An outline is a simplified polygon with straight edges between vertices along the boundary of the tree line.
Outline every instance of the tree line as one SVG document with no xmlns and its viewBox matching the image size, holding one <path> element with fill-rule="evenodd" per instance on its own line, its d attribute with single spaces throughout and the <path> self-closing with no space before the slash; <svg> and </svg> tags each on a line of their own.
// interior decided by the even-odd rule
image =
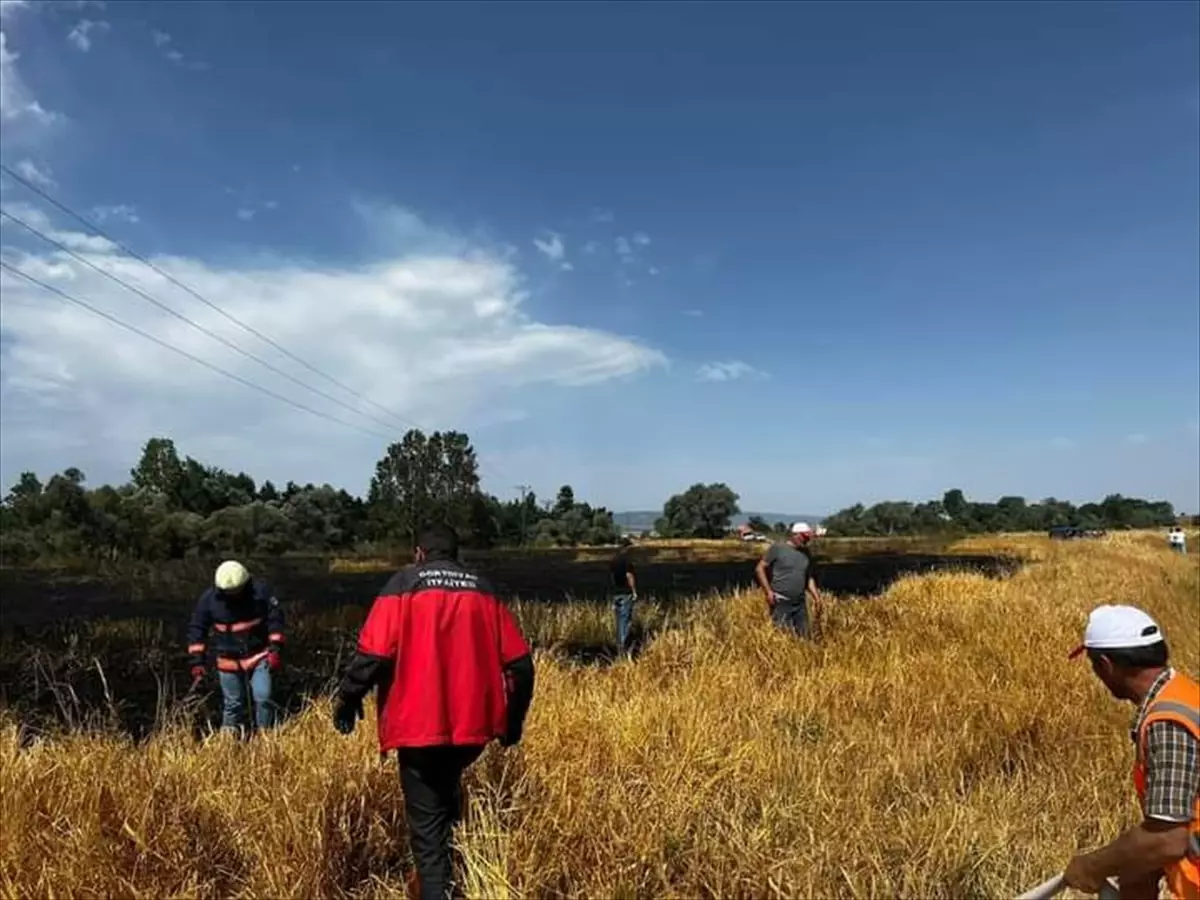
<svg viewBox="0 0 1200 900">
<path fill-rule="evenodd" d="M 426 433 L 413 429 L 392 445 L 378 462 L 365 499 L 329 485 L 258 483 L 243 471 L 236 474 L 179 454 L 172 440 L 160 436 L 147 441 L 127 483 L 88 488 L 84 473 L 72 467 L 42 482 L 34 472 L 23 472 L 0 504 L 0 563 L 17 564 L 40 559 L 173 559 L 195 554 L 277 555 L 292 552 L 322 553 L 387 551 L 411 546 L 423 524 L 443 520 L 457 529 L 469 547 L 611 544 L 619 537 L 610 510 L 577 501 L 571 486 L 564 485 L 552 501 L 541 502 L 533 492 L 506 502 L 481 490 L 476 453 L 467 435 L 456 431 Z"/>
<path fill-rule="evenodd" d="M 1087 503 L 1079 506 L 1053 497 L 1030 503 L 1022 496 L 1004 496 L 994 503 L 969 501 L 960 488 L 946 491 L 940 500 L 917 503 L 888 501 L 868 507 L 858 504 L 840 511 L 823 521 L 830 535 L 863 536 L 934 534 L 947 532 L 974 533 L 1048 530 L 1062 525 L 1091 530 L 1103 530 L 1167 526 L 1177 523 L 1176 514 L 1171 502 L 1151 501 L 1111 494 L 1098 503 Z"/>
<path fill-rule="evenodd" d="M 541 502 L 533 492 L 505 501 L 481 491 L 477 455 L 467 435 L 456 431 L 425 433 L 414 428 L 389 447 L 377 463 L 365 498 L 328 485 L 277 485 L 180 456 L 173 441 L 162 436 L 148 440 L 126 484 L 88 487 L 83 472 L 73 467 L 42 482 L 35 473 L 25 471 L 0 503 L 0 563 L 17 564 L 40 559 L 172 559 L 194 554 L 280 555 L 285 553 L 386 552 L 411 546 L 423 524 L 442 520 L 455 527 L 468 547 L 605 545 L 620 537 L 610 510 L 578 501 L 570 485 L 562 485 L 554 499 Z M 992 503 L 972 502 L 957 488 L 928 503 L 890 502 L 845 508 L 822 522 L 830 536 L 874 536 L 1043 530 L 1062 525 L 1101 529 L 1166 526 L 1176 521 L 1172 504 L 1113 495 L 1081 506 L 1050 498 L 1033 503 L 1014 495 Z M 654 531 L 662 537 L 719 538 L 729 535 L 732 518 L 740 513 L 738 495 L 726 483 L 696 484 L 667 500 Z M 787 523 L 770 524 L 756 517 L 747 524 L 761 533 L 785 532 Z"/>
</svg>

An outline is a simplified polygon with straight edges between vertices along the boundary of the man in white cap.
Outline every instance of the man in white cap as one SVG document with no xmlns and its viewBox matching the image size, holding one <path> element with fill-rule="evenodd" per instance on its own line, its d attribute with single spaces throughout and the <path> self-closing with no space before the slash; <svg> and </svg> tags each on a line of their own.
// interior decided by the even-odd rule
<svg viewBox="0 0 1200 900">
<path fill-rule="evenodd" d="M 187 630 L 187 638 L 193 684 L 203 679 L 209 631 L 214 632 L 215 663 L 223 696 L 223 728 L 242 729 L 248 723 L 251 698 L 255 709 L 254 723 L 260 728 L 268 728 L 275 724 L 275 705 L 272 699 L 272 675 L 281 669 L 284 638 L 284 618 L 281 605 L 264 580 L 252 579 L 244 564 L 230 559 L 217 566 L 213 584 L 199 598 Z"/>
<path fill-rule="evenodd" d="M 814 529 L 804 521 L 791 524 L 789 538 L 786 543 L 772 545 L 756 567 L 756 579 L 764 593 L 771 616 L 776 625 L 806 637 L 808 633 L 808 617 L 807 598 L 811 597 L 814 602 L 819 602 L 820 595 L 813 578 L 813 564 L 809 544 L 814 536 Z"/>
<path fill-rule="evenodd" d="M 1095 895 L 1106 878 L 1117 878 L 1123 898 L 1158 898 L 1160 879 L 1165 878 L 1170 897 L 1200 899 L 1200 684 L 1186 674 L 1168 666 L 1168 648 L 1160 629 L 1150 616 L 1135 607 L 1104 605 L 1091 612 L 1082 644 L 1071 653 L 1071 659 L 1087 653 L 1093 671 L 1114 697 L 1136 704 L 1138 709 L 1130 734 L 1135 746 L 1134 785 L 1144 819 L 1099 850 L 1073 857 L 1064 875 L 1068 886 Z"/>
</svg>

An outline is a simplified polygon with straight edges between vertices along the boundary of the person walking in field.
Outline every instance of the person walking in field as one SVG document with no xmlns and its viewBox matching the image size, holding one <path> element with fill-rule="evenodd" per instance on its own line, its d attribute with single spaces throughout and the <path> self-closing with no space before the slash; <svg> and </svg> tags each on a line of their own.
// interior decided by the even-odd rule
<svg viewBox="0 0 1200 900">
<path fill-rule="evenodd" d="M 217 566 L 213 584 L 199 597 L 187 629 L 187 641 L 193 685 L 205 676 L 205 662 L 210 631 L 214 634 L 215 665 L 223 698 L 222 728 L 241 731 L 249 724 L 251 704 L 254 708 L 254 723 L 260 730 L 272 727 L 276 721 L 276 707 L 272 695 L 272 675 L 281 671 L 285 621 L 282 607 L 265 581 L 252 578 L 244 565 L 230 559 Z"/>
<path fill-rule="evenodd" d="M 632 559 L 632 541 L 627 537 L 623 537 L 620 542 L 620 549 L 610 562 L 610 573 L 616 637 L 618 655 L 627 655 L 629 651 L 629 641 L 632 625 L 634 608 L 637 600 L 637 586 L 635 569 Z"/>
<path fill-rule="evenodd" d="M 1094 673 L 1114 697 L 1138 706 L 1130 735 L 1135 746 L 1134 787 L 1144 819 L 1105 846 L 1072 859 L 1063 876 L 1068 886 L 1095 895 L 1106 878 L 1116 876 L 1123 898 L 1158 898 L 1160 879 L 1164 878 L 1170 896 L 1179 900 L 1200 899 L 1200 685 L 1188 675 L 1168 666 L 1168 647 L 1158 625 L 1142 610 L 1129 606 L 1099 606 L 1090 614 L 1082 644 L 1069 655 L 1074 658 L 1086 653 Z"/>
<path fill-rule="evenodd" d="M 357 652 L 341 680 L 334 710 L 334 724 L 342 734 L 350 734 L 361 716 L 365 694 L 377 686 L 378 740 L 382 754 L 396 750 L 420 898 L 437 900 L 451 896 L 453 866 L 451 848 L 452 830 L 462 817 L 462 774 L 494 739 L 507 748 L 519 743 L 533 694 L 534 670 L 531 652 L 513 615 L 495 596 L 487 581 L 458 563 L 458 538 L 452 528 L 440 524 L 420 535 L 414 564 L 393 575 L 376 598 L 358 637 Z"/>
<path fill-rule="evenodd" d="M 778 627 L 791 630 L 806 638 L 809 632 L 808 597 L 815 603 L 820 603 L 820 594 L 813 579 L 814 569 L 809 544 L 816 532 L 807 523 L 798 522 L 790 526 L 788 542 L 773 544 L 756 566 L 756 580 L 764 592 L 772 619 Z"/>
<path fill-rule="evenodd" d="M 1170 548 L 1181 555 L 1186 555 L 1186 536 L 1181 526 L 1173 526 L 1168 533 L 1168 540 Z"/>
</svg>

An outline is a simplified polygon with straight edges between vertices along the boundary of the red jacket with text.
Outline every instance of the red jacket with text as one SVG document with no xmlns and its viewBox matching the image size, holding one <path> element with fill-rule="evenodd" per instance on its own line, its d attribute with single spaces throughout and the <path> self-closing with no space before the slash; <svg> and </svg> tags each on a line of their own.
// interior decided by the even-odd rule
<svg viewBox="0 0 1200 900">
<path fill-rule="evenodd" d="M 395 574 L 376 598 L 358 638 L 357 653 L 340 686 L 342 702 L 357 703 L 377 684 L 378 733 L 381 752 L 402 748 L 453 745 L 481 746 L 497 738 L 507 745 L 518 742 L 532 697 L 533 667 L 529 648 L 512 613 L 496 598 L 485 580 L 455 561 L 438 559 L 411 566 Z"/>
</svg>

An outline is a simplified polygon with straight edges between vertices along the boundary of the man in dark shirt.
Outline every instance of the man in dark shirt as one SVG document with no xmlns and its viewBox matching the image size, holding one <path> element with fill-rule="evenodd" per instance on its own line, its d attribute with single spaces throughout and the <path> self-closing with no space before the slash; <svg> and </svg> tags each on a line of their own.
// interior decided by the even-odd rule
<svg viewBox="0 0 1200 900">
<path fill-rule="evenodd" d="M 635 569 L 631 556 L 632 541 L 626 537 L 621 540 L 620 549 L 611 561 L 610 566 L 618 653 L 623 655 L 629 652 L 629 637 L 633 615 L 633 609 L 637 596 Z"/>
<path fill-rule="evenodd" d="M 765 595 L 772 618 L 777 626 L 791 630 L 802 636 L 808 636 L 809 622 L 807 598 L 811 597 L 814 602 L 819 602 L 820 595 L 813 579 L 813 562 L 808 545 L 815 533 L 807 523 L 797 522 L 791 526 L 788 543 L 773 545 L 756 566 L 756 578 Z"/>
</svg>

